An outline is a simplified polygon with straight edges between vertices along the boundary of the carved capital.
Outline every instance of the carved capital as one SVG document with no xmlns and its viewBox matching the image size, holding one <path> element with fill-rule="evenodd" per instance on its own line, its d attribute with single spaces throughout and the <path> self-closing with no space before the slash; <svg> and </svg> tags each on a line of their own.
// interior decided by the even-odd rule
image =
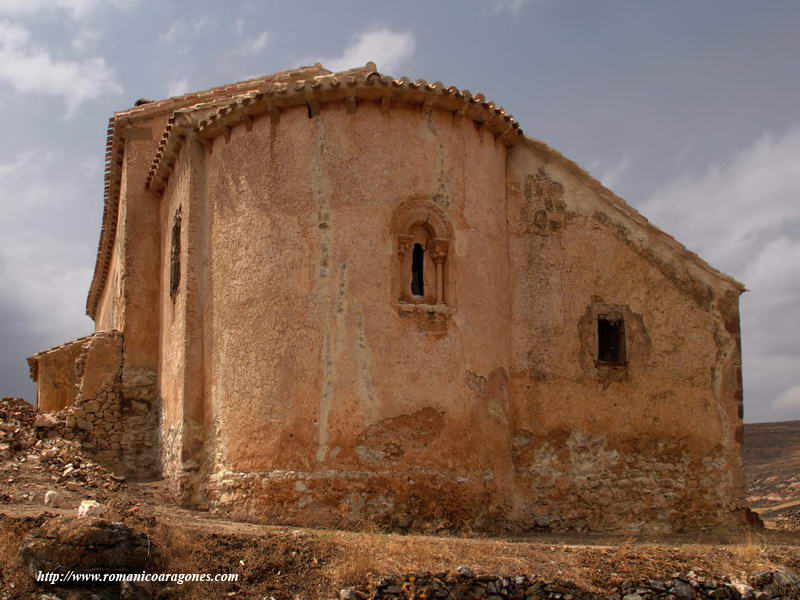
<svg viewBox="0 0 800 600">
<path fill-rule="evenodd" d="M 430 255 L 433 261 L 438 264 L 443 262 L 447 257 L 449 246 L 449 240 L 441 238 L 435 238 L 429 242 L 430 250 Z"/>
<path fill-rule="evenodd" d="M 408 251 L 411 246 L 413 238 L 412 235 L 402 234 L 398 236 L 398 240 L 397 253 L 399 257 L 404 256 Z"/>
</svg>

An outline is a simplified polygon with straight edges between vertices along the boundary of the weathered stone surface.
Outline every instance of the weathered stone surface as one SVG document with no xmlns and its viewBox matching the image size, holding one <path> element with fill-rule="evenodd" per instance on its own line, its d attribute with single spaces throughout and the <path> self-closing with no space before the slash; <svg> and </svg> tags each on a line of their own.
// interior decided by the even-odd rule
<svg viewBox="0 0 800 600">
<path fill-rule="evenodd" d="M 87 517 L 99 517 L 107 512 L 107 507 L 93 500 L 82 500 L 77 510 L 78 516 L 82 518 Z"/>
<path fill-rule="evenodd" d="M 375 600 L 411 597 L 438 598 L 461 598 L 473 600 L 673 600 L 683 599 L 704 600 L 750 600 L 757 598 L 764 600 L 787 600 L 800 598 L 797 587 L 775 587 L 775 582 L 795 575 L 784 571 L 767 571 L 753 574 L 751 579 L 758 582 L 755 589 L 730 580 L 712 577 L 705 573 L 690 571 L 667 581 L 644 580 L 638 581 L 626 581 L 608 593 L 600 594 L 588 591 L 569 581 L 545 581 L 525 576 L 505 577 L 474 575 L 469 569 L 459 568 L 458 573 L 410 573 L 400 577 L 383 577 L 371 579 L 367 586 L 343 589 L 339 597 L 348 599 L 370 598 Z"/>
<path fill-rule="evenodd" d="M 56 508 L 60 507 L 64 505 L 64 500 L 57 490 L 50 490 L 45 493 L 44 502 L 45 506 L 50 506 Z"/>
<path fill-rule="evenodd" d="M 47 522 L 41 527 L 31 532 L 20 547 L 20 555 L 31 576 L 35 578 L 39 571 L 63 574 L 71 571 L 85 573 L 122 573 L 154 570 L 157 560 L 156 548 L 145 535 L 134 531 L 120 523 L 114 523 L 98 518 L 77 519 L 66 517 L 57 517 Z"/>
<path fill-rule="evenodd" d="M 58 425 L 58 419 L 54 415 L 47 413 L 41 413 L 36 416 L 36 418 L 34 422 L 34 426 L 38 428 L 49 428 L 54 427 Z"/>
</svg>

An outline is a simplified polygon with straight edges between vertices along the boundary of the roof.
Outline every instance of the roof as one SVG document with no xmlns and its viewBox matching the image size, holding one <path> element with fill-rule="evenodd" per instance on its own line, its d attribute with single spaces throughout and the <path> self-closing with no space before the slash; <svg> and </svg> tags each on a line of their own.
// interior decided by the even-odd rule
<svg viewBox="0 0 800 600">
<path fill-rule="evenodd" d="M 38 352 L 27 358 L 30 372 L 31 380 L 38 381 L 38 360 L 44 356 L 78 344 L 82 344 L 92 338 L 95 334 L 89 334 L 61 344 Z"/>
</svg>

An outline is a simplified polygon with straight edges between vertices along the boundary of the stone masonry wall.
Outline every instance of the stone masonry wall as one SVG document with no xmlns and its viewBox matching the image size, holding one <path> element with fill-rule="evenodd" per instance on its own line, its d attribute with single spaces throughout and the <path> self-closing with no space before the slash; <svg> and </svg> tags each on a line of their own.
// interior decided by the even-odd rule
<svg viewBox="0 0 800 600">
<path fill-rule="evenodd" d="M 85 451 L 103 465 L 129 477 L 146 478 L 156 476 L 159 470 L 158 451 L 158 405 L 153 399 L 154 375 L 140 372 L 126 373 L 123 363 L 123 336 L 119 331 L 97 332 L 83 341 L 74 365 L 77 384 L 74 404 L 55 413 L 43 413 L 37 422 L 38 426 L 50 429 L 54 435 L 77 441 Z"/>
</svg>

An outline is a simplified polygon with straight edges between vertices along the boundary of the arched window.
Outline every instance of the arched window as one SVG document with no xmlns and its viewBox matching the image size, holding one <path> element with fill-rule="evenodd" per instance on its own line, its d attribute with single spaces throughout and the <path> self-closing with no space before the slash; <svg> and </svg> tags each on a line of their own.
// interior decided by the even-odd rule
<svg viewBox="0 0 800 600">
<path fill-rule="evenodd" d="M 424 201 L 411 201 L 400 206 L 396 212 L 393 226 L 397 234 L 397 298 L 402 305 L 414 304 L 443 306 L 449 303 L 449 271 L 448 256 L 452 231 L 441 209 Z"/>
</svg>

